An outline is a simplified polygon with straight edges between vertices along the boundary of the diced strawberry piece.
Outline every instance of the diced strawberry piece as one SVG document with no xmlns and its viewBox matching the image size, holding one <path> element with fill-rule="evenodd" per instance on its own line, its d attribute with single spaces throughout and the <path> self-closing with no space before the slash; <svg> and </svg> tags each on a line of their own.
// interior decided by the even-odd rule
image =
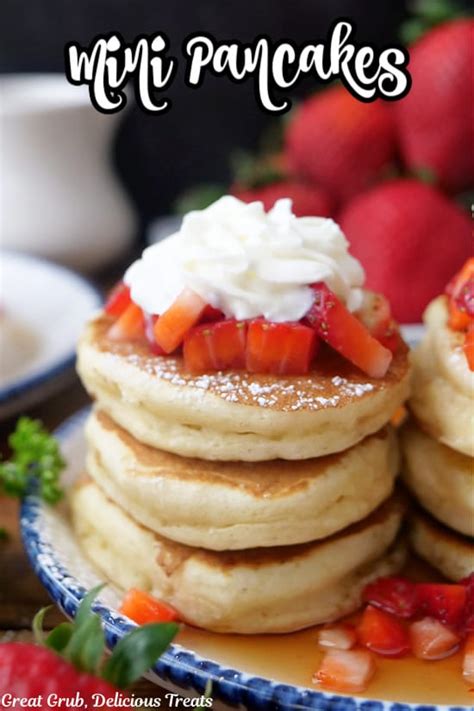
<svg viewBox="0 0 474 711">
<path fill-rule="evenodd" d="M 472 274 L 464 284 L 455 298 L 455 302 L 460 310 L 465 312 L 471 319 L 474 318 L 474 277 Z"/>
<path fill-rule="evenodd" d="M 184 363 L 187 370 L 194 373 L 200 373 L 218 370 L 231 369 L 240 369 L 245 367 L 246 339 L 246 323 L 232 319 L 199 325 L 191 329 L 185 336 L 183 346 Z"/>
<path fill-rule="evenodd" d="M 438 620 L 431 617 L 426 617 L 412 623 L 409 630 L 412 651 L 415 657 L 427 660 L 438 660 L 449 656 L 455 653 L 459 647 L 460 639 L 453 631 L 444 625 Z"/>
<path fill-rule="evenodd" d="M 381 345 L 377 339 L 372 336 L 367 328 L 354 314 L 350 313 L 342 303 L 324 283 L 313 284 L 315 298 L 314 303 L 306 315 L 305 319 L 316 331 L 319 336 L 343 356 L 371 377 L 380 378 L 386 374 L 393 357 L 391 351 Z"/>
<path fill-rule="evenodd" d="M 360 622 L 357 628 L 357 633 L 360 643 L 379 655 L 391 657 L 399 657 L 408 653 L 410 649 L 410 643 L 407 631 L 397 619 L 391 615 L 370 605 L 368 605 L 364 611 Z"/>
<path fill-rule="evenodd" d="M 467 684 L 474 684 L 474 633 L 470 633 L 466 639 L 464 651 L 463 662 L 462 668 L 463 678 Z"/>
<path fill-rule="evenodd" d="M 471 323 L 468 328 L 465 337 L 463 348 L 464 353 L 467 360 L 468 366 L 470 371 L 474 371 L 474 323 Z"/>
<path fill-rule="evenodd" d="M 466 330 L 474 317 L 474 258 L 469 258 L 459 272 L 446 287 L 446 293 L 449 298 L 449 316 L 448 325 L 454 330 Z"/>
<path fill-rule="evenodd" d="M 447 295 L 455 299 L 459 296 L 466 282 L 467 282 L 474 277 L 474 257 L 470 257 L 465 263 L 461 269 L 451 280 L 446 287 L 445 292 Z"/>
<path fill-rule="evenodd" d="M 154 333 L 154 327 L 159 316 L 144 313 L 145 333 L 146 339 L 149 345 L 150 349 L 154 355 L 166 355 L 165 351 L 157 344 Z"/>
<path fill-rule="evenodd" d="M 460 309 L 458 304 L 452 297 L 448 303 L 448 325 L 452 330 L 459 331 L 463 331 L 467 329 L 469 325 L 471 320 L 469 316 L 465 310 Z"/>
<path fill-rule="evenodd" d="M 364 294 L 362 306 L 357 312 L 357 316 L 367 328 L 374 337 L 378 338 L 384 334 L 391 322 L 391 311 L 389 302 L 382 294 L 366 291 Z"/>
<path fill-rule="evenodd" d="M 249 323 L 247 338 L 246 361 L 246 367 L 250 372 L 259 373 L 269 373 L 283 375 L 296 374 L 303 374 L 308 372 L 317 347 L 317 339 L 314 329 L 299 323 L 276 323 L 267 321 L 263 319 L 255 319 Z"/>
<path fill-rule="evenodd" d="M 155 622 L 170 622 L 178 619 L 178 615 L 175 609 L 166 603 L 139 589 L 132 588 L 126 594 L 119 609 L 120 613 L 128 617 L 140 625 Z"/>
<path fill-rule="evenodd" d="M 201 322 L 211 322 L 219 320 L 226 318 L 225 317 L 224 313 L 220 310 L 214 307 L 209 304 L 207 304 L 204 309 L 201 316 Z"/>
<path fill-rule="evenodd" d="M 122 282 L 119 282 L 111 291 L 107 299 L 104 309 L 107 314 L 115 317 L 119 317 L 131 303 L 130 288 Z"/>
<path fill-rule="evenodd" d="M 176 349 L 182 342 L 186 333 L 198 322 L 206 306 L 205 301 L 197 294 L 186 287 L 179 295 L 172 304 L 160 317 L 157 321 L 154 328 L 155 338 L 158 344 L 166 353 L 170 353 Z"/>
<path fill-rule="evenodd" d="M 351 625 L 347 624 L 340 624 L 338 625 L 325 627 L 320 630 L 318 636 L 318 645 L 324 648 L 332 648 L 342 650 L 348 650 L 355 646 L 357 639 L 355 628 Z"/>
<path fill-rule="evenodd" d="M 419 608 L 422 613 L 428 616 L 436 619 L 446 625 L 456 627 L 461 623 L 466 602 L 466 586 L 451 584 L 442 584 L 420 583 L 417 587 L 419 604 Z"/>
<path fill-rule="evenodd" d="M 132 302 L 111 326 L 108 332 L 108 336 L 113 340 L 121 341 L 126 340 L 138 340 L 143 338 L 145 334 L 145 330 L 144 317 L 141 308 Z"/>
<path fill-rule="evenodd" d="M 325 654 L 320 667 L 313 677 L 313 682 L 328 690 L 351 693 L 364 691 L 375 672 L 375 663 L 371 654 L 366 650 L 340 650 L 332 649 Z"/>
<path fill-rule="evenodd" d="M 415 584 L 407 579 L 394 577 L 385 577 L 376 580 L 365 587 L 362 596 L 363 601 L 368 603 L 400 618 L 411 618 L 418 611 L 418 602 L 417 589 Z"/>
</svg>

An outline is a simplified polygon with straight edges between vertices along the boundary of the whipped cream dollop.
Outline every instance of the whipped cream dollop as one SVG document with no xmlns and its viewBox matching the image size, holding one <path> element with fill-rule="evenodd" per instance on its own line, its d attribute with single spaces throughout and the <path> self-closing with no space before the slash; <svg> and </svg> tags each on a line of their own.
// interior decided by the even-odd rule
<svg viewBox="0 0 474 711">
<path fill-rule="evenodd" d="M 274 322 L 296 321 L 303 317 L 311 306 L 314 297 L 309 285 L 322 280 L 353 312 L 361 306 L 364 272 L 359 262 L 349 254 L 347 241 L 337 224 L 331 219 L 319 217 L 296 217 L 292 212 L 290 199 L 279 199 L 270 211 L 265 212 L 262 202 L 245 203 L 231 196 L 224 196 L 204 210 L 191 212 L 184 217 L 180 230 L 164 240 L 146 249 L 140 258 L 129 267 L 124 278 L 131 291 L 132 300 L 150 314 L 161 314 L 169 307 L 183 288 L 187 287 L 195 291 L 208 303 L 224 312 L 227 317 L 246 319 L 262 316 Z"/>
</svg>

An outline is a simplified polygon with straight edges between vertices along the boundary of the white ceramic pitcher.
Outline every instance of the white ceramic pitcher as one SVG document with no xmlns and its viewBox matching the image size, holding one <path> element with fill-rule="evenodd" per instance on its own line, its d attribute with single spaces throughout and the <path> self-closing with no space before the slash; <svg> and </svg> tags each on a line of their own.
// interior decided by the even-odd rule
<svg viewBox="0 0 474 711">
<path fill-rule="evenodd" d="M 112 169 L 110 152 L 115 126 L 122 113 L 103 115 L 92 107 L 86 87 L 74 87 L 60 74 L 43 75 L 7 75 L 0 78 L 0 246 L 32 252 L 65 263 L 79 269 L 94 269 L 105 265 L 121 254 L 130 244 L 136 229 L 136 220 L 128 200 Z"/>
</svg>

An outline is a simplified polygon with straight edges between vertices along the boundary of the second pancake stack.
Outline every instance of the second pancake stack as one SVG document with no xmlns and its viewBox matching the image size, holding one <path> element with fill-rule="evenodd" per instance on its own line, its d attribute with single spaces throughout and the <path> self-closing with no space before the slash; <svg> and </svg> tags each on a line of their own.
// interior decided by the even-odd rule
<svg viewBox="0 0 474 711">
<path fill-rule="evenodd" d="M 407 394 L 409 371 L 405 350 L 400 351 L 386 377 L 375 381 L 335 357 L 321 366 L 321 371 L 301 378 L 275 378 L 234 372 L 232 378 L 218 373 L 207 379 L 184 373 L 179 359 L 158 359 L 143 344 L 112 343 L 106 336 L 111 320 L 102 315 L 91 324 L 79 347 L 79 373 L 97 405 L 87 424 L 87 476 L 76 488 L 72 497 L 73 518 L 78 537 L 91 560 L 120 588 L 138 587 L 175 606 L 182 620 L 214 631 L 252 633 L 290 631 L 339 618 L 358 607 L 361 590 L 370 579 L 397 571 L 403 562 L 403 550 L 396 541 L 403 511 L 403 504 L 392 494 L 399 463 L 394 435 L 386 423 Z M 298 459 L 298 444 L 294 448 L 293 460 L 262 456 L 262 450 L 275 451 L 279 441 L 254 432 L 260 427 L 280 431 L 285 418 L 294 423 L 281 437 L 286 452 L 291 454 L 291 438 L 303 438 L 314 451 L 305 459 Z M 171 452 L 155 445 L 162 440 L 166 414 L 176 436 L 169 438 Z M 171 388 L 170 407 L 159 407 L 158 387 Z M 222 444 L 218 462 L 205 447 L 217 437 Z M 241 440 L 243 461 L 235 461 L 235 444 Z M 228 424 L 234 416 L 237 430 L 231 432 Z M 227 462 L 222 443 L 230 442 Z M 203 411 L 208 413 L 207 422 L 199 418 Z M 190 441 L 197 452 L 190 457 Z M 182 456 L 178 442 L 185 443 Z"/>
<path fill-rule="evenodd" d="M 469 369 L 462 350 L 462 335 L 448 327 L 447 298 L 442 296 L 431 303 L 425 314 L 426 335 L 414 355 L 414 374 L 413 395 L 409 405 L 416 419 L 404 428 L 402 440 L 405 457 L 404 478 L 422 507 L 411 515 L 410 536 L 414 550 L 450 579 L 457 581 L 468 576 L 472 571 L 474 564 L 474 468 L 473 373 Z"/>
</svg>

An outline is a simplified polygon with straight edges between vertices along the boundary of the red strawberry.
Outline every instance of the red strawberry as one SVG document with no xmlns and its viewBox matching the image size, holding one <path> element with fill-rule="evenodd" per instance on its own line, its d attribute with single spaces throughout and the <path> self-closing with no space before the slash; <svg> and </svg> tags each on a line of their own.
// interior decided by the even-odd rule
<svg viewBox="0 0 474 711">
<path fill-rule="evenodd" d="M 73 699 L 78 692 L 89 708 L 93 707 L 93 694 L 100 693 L 107 699 L 113 699 L 117 693 L 118 698 L 128 696 L 104 680 L 77 670 L 69 663 L 47 648 L 25 643 L 5 643 L 0 646 L 0 697 L 7 693 L 20 698 L 28 699 L 42 695 L 46 695 L 43 708 L 47 708 L 46 697 L 50 694 L 56 694 L 63 699 Z M 112 708 L 120 708 L 113 703 Z"/>
<path fill-rule="evenodd" d="M 260 373 L 270 373 L 282 375 L 301 374 L 308 372 L 313 358 L 318 348 L 318 340 L 314 330 L 300 323 L 279 323 L 269 322 L 263 319 L 254 319 L 249 323 L 247 336 L 246 357 L 246 367 L 249 372 Z"/>
<path fill-rule="evenodd" d="M 333 202 L 326 190 L 316 186 L 294 180 L 282 180 L 282 181 L 253 188 L 242 187 L 237 184 L 231 188 L 231 192 L 234 196 L 247 203 L 258 201 L 263 202 L 266 211 L 270 210 L 278 199 L 285 198 L 291 198 L 293 205 L 293 211 L 296 216 L 330 216 L 333 208 Z"/>
<path fill-rule="evenodd" d="M 313 683 L 317 684 L 326 689 L 347 693 L 364 691 L 375 672 L 375 664 L 372 655 L 366 650 L 347 650 L 331 649 L 326 653 L 318 670 L 313 677 Z"/>
<path fill-rule="evenodd" d="M 425 614 L 438 620 L 444 624 L 456 627 L 460 624 L 462 620 L 467 598 L 467 586 L 450 584 L 420 583 L 417 587 L 419 605 L 419 609 Z"/>
<path fill-rule="evenodd" d="M 45 610 L 39 611 L 33 623 L 33 630 L 39 644 L 13 643 L 0 644 L 0 700 L 7 695 L 22 700 L 22 706 L 36 706 L 28 700 L 43 697 L 40 708 L 49 709 L 55 705 L 72 707 L 77 696 L 81 698 L 85 708 L 94 706 L 94 694 L 102 694 L 107 708 L 122 708 L 127 705 L 126 694 L 120 690 L 137 680 L 156 660 L 164 651 L 178 631 L 178 625 L 173 622 L 148 624 L 134 629 L 119 640 L 110 656 L 105 660 L 105 639 L 101 620 L 92 609 L 93 600 L 103 585 L 95 588 L 85 595 L 80 604 L 73 622 L 64 622 L 46 635 L 41 628 Z"/>
<path fill-rule="evenodd" d="M 368 605 L 363 614 L 357 629 L 359 641 L 365 646 L 372 651 L 383 656 L 394 657 L 399 657 L 408 653 L 410 649 L 410 643 L 407 631 L 396 618 L 370 605 Z"/>
<path fill-rule="evenodd" d="M 433 171 L 440 185 L 454 192 L 472 186 L 474 174 L 472 113 L 469 109 L 473 89 L 472 74 L 472 54 L 474 22 L 470 19 L 461 19 L 438 26 L 431 30 L 411 48 L 409 69 L 412 77 L 412 87 L 407 96 L 393 104 L 402 155 L 405 162 L 411 169 L 427 168 Z"/>
<path fill-rule="evenodd" d="M 286 131 L 286 151 L 288 163 L 295 174 L 313 181 L 329 191 L 337 201 L 343 201 L 366 188 L 376 180 L 393 159 L 395 150 L 395 131 L 391 111 L 382 101 L 376 101 L 369 104 L 358 101 L 342 86 L 336 86 L 310 97 L 296 111 Z"/>
<path fill-rule="evenodd" d="M 414 583 L 404 578 L 387 577 L 376 580 L 365 587 L 362 597 L 363 601 L 368 602 L 372 605 L 377 607 L 400 618 L 410 618 L 418 611 L 418 603 L 417 588 Z"/>
<path fill-rule="evenodd" d="M 392 360 L 392 353 L 378 342 L 371 334 L 364 324 L 355 315 L 348 311 L 346 307 L 323 282 L 312 285 L 315 297 L 313 304 L 305 317 L 305 321 L 314 328 L 318 336 L 344 357 L 370 376 L 376 378 L 384 377 Z"/>
<path fill-rule="evenodd" d="M 409 632 L 410 636 L 412 651 L 415 657 L 432 661 L 442 659 L 455 653 L 459 647 L 460 639 L 454 632 L 437 620 L 428 616 L 411 624 Z"/>
<path fill-rule="evenodd" d="M 346 206 L 340 217 L 341 227 L 351 244 L 351 253 L 363 263 L 367 277 L 367 287 L 376 291 L 381 291 L 389 298 L 395 318 L 402 322 L 415 322 L 420 320 L 422 312 L 430 300 L 444 291 L 445 285 L 453 274 L 459 269 L 472 250 L 471 224 L 467 215 L 436 189 L 413 179 L 401 179 L 385 183 L 357 197 Z"/>
<path fill-rule="evenodd" d="M 184 363 L 187 370 L 193 373 L 203 373 L 211 371 L 230 369 L 241 369 L 245 367 L 246 351 L 246 335 L 247 327 L 245 322 L 239 322 L 235 318 L 203 324 L 191 329 L 184 337 L 183 349 Z"/>
</svg>

